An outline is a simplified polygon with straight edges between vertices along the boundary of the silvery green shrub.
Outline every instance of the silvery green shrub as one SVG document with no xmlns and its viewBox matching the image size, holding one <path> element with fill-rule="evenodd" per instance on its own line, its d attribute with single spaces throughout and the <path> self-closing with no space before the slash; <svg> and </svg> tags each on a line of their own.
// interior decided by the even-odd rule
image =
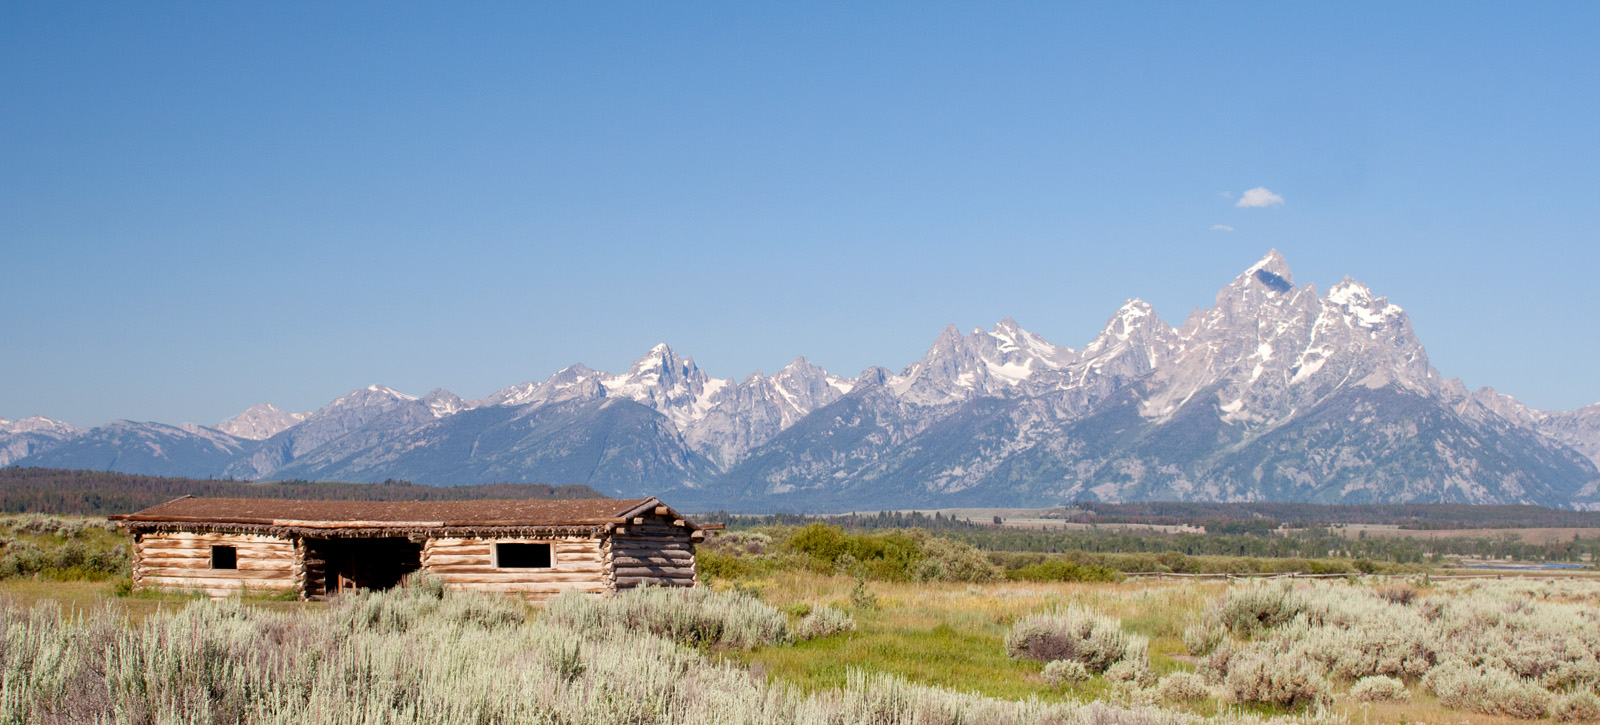
<svg viewBox="0 0 1600 725">
<path fill-rule="evenodd" d="M 1163 700 L 1180 702 L 1206 699 L 1210 696 L 1210 692 L 1203 677 L 1194 673 L 1186 672 L 1173 672 L 1160 679 L 1156 688 L 1158 696 Z"/>
<path fill-rule="evenodd" d="M 1092 675 L 1082 663 L 1075 660 L 1055 660 L 1046 664 L 1042 672 L 1042 678 L 1046 683 L 1054 686 L 1071 685 L 1079 685 L 1089 680 Z"/>
<path fill-rule="evenodd" d="M 1322 667 L 1315 662 L 1293 652 L 1260 648 L 1249 648 L 1236 653 L 1230 660 L 1223 684 L 1230 699 L 1238 703 L 1265 703 L 1293 708 L 1325 705 L 1331 701 L 1331 689 Z"/>
<path fill-rule="evenodd" d="M 1216 622 L 1202 621 L 1186 627 L 1182 636 L 1186 651 L 1191 655 L 1202 656 L 1208 653 L 1226 638 L 1228 634 L 1227 628 Z"/>
<path fill-rule="evenodd" d="M 1579 690 L 1563 694 L 1556 699 L 1550 714 L 1554 719 L 1565 722 L 1600 720 L 1600 698 L 1592 692 Z"/>
<path fill-rule="evenodd" d="M 1438 697 L 1440 703 L 1450 708 L 1529 719 L 1545 717 L 1552 703 L 1552 695 L 1535 683 L 1497 667 L 1476 667 L 1457 661 L 1452 661 L 1433 669 L 1423 680 L 1424 687 Z"/>
<path fill-rule="evenodd" d="M 704 587 L 684 588 L 647 586 L 623 592 L 611 597 L 597 598 L 575 592 L 566 592 L 550 600 L 545 607 L 546 616 L 555 623 L 587 632 L 615 625 L 646 631 L 689 645 L 722 646 L 744 649 L 789 641 L 788 620 L 780 610 L 740 591 L 718 592 Z"/>
<path fill-rule="evenodd" d="M 795 628 L 795 639 L 806 640 L 829 636 L 836 634 L 855 631 L 856 623 L 849 613 L 831 606 L 819 606 L 800 619 Z"/>
<path fill-rule="evenodd" d="M 1058 660 L 1074 660 L 1082 663 L 1092 672 L 1102 672 L 1131 655 L 1138 656 L 1147 651 L 1147 639 L 1125 633 L 1119 620 L 1095 614 L 1081 608 L 1069 607 L 1061 610 L 1025 616 L 1013 626 L 1006 640 L 1006 651 L 1010 657 L 1047 662 Z"/>
<path fill-rule="evenodd" d="M 1352 685 L 1349 691 L 1350 698 L 1363 702 L 1384 701 L 1405 701 L 1410 700 L 1410 694 L 1403 682 L 1392 677 L 1381 675 L 1362 677 Z"/>
</svg>

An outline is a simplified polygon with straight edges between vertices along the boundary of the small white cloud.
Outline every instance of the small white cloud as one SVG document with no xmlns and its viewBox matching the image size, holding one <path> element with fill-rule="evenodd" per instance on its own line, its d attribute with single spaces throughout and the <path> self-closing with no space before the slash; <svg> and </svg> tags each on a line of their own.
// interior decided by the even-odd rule
<svg viewBox="0 0 1600 725">
<path fill-rule="evenodd" d="M 1217 193 L 1221 198 L 1228 199 L 1232 200 L 1233 196 L 1232 191 L 1222 191 Z"/>
<path fill-rule="evenodd" d="M 1264 187 L 1255 187 L 1244 192 L 1235 206 L 1241 208 L 1262 208 L 1284 204 L 1284 198 Z"/>
<path fill-rule="evenodd" d="M 1221 224 L 1217 224 L 1210 227 L 1210 231 L 1232 232 L 1236 230 L 1231 226 Z"/>
</svg>

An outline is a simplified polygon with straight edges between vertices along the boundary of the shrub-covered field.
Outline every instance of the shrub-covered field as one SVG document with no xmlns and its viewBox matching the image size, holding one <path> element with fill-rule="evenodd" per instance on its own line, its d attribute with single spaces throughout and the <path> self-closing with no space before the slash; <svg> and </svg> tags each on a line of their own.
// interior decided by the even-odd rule
<svg viewBox="0 0 1600 725">
<path fill-rule="evenodd" d="M 1194 717 L 1161 708 L 1090 702 L 997 699 L 920 685 L 882 673 L 852 670 L 841 687 L 813 693 L 758 676 L 715 653 L 791 646 L 799 635 L 789 614 L 746 594 L 647 590 L 606 601 L 578 597 L 556 599 L 543 613 L 491 595 L 450 595 L 424 581 L 399 591 L 343 597 L 330 607 L 293 612 L 268 611 L 233 601 L 202 601 L 132 622 L 109 608 L 86 617 L 66 617 L 53 607 L 0 607 L 0 723 L 790 723 L 1180 723 Z"/>
<path fill-rule="evenodd" d="M 713 586 L 694 590 L 647 589 L 608 599 L 560 598 L 540 610 L 496 596 L 447 594 L 432 580 L 416 579 L 399 591 L 343 597 L 330 604 L 259 600 L 210 602 L 180 594 L 126 593 L 127 538 L 95 518 L 0 517 L 0 723 L 692 723 L 801 723 L 1436 722 L 1600 721 L 1600 579 L 1443 581 L 1426 573 L 1361 577 L 1350 559 L 1303 560 L 1151 554 L 1133 563 L 1102 554 L 983 551 L 963 541 L 917 530 L 849 530 L 821 524 L 730 532 L 702 550 L 702 571 Z M 1305 571 L 1309 564 L 1350 566 L 1351 577 L 1324 581 L 1155 581 L 1124 578 L 1117 566 L 1226 567 L 1244 560 L 1263 570 Z"/>
<path fill-rule="evenodd" d="M 1600 583 L 1581 581 L 1380 582 L 1191 584 L 859 582 L 849 577 L 801 572 L 714 590 L 644 590 L 607 600 L 562 597 L 542 610 L 492 595 L 454 595 L 423 579 L 391 592 L 345 596 L 330 605 L 212 601 L 173 602 L 135 619 L 114 599 L 87 614 L 70 615 L 53 605 L 0 605 L 0 723 L 978 723 L 1437 722 L 1592 721 L 1600 717 L 1595 662 Z"/>
<path fill-rule="evenodd" d="M 0 579 L 36 577 L 60 581 L 81 579 L 100 580 L 126 575 L 129 570 L 131 540 L 106 519 L 76 516 L 0 515 Z"/>
</svg>

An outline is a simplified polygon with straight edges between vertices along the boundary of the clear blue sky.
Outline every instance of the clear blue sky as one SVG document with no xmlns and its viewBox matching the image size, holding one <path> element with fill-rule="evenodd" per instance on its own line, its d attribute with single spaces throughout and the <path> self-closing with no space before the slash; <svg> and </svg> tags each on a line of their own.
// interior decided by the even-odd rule
<svg viewBox="0 0 1600 725">
<path fill-rule="evenodd" d="M 212 424 L 258 401 L 303 411 L 375 381 L 418 395 L 440 385 L 469 398 L 579 362 L 617 372 L 660 340 L 722 377 L 777 370 L 799 353 L 840 374 L 913 362 L 946 323 L 987 327 L 1007 314 L 1056 343 L 1081 347 L 1127 297 L 1146 298 L 1174 325 L 1270 247 L 1286 254 L 1298 280 L 1325 288 L 1348 273 L 1407 309 L 1439 370 L 1553 410 L 1600 402 L 1600 250 L 1600 3 L 810 3 L 89 4 L 0 2 L 0 418 L 42 414 L 89 426 L 119 418 Z M 1283 205 L 1238 209 L 1234 198 L 1259 185 L 1283 197 Z"/>
</svg>

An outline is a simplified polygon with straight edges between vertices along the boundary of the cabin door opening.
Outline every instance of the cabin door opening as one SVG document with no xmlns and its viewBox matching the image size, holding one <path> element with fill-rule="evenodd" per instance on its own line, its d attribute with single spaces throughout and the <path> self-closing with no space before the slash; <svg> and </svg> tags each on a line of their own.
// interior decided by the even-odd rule
<svg viewBox="0 0 1600 725">
<path fill-rule="evenodd" d="M 419 569 L 421 564 L 421 544 L 402 538 L 342 538 L 306 540 L 307 598 L 320 598 L 346 591 L 361 589 L 381 590 L 397 586 L 404 576 Z"/>
</svg>

